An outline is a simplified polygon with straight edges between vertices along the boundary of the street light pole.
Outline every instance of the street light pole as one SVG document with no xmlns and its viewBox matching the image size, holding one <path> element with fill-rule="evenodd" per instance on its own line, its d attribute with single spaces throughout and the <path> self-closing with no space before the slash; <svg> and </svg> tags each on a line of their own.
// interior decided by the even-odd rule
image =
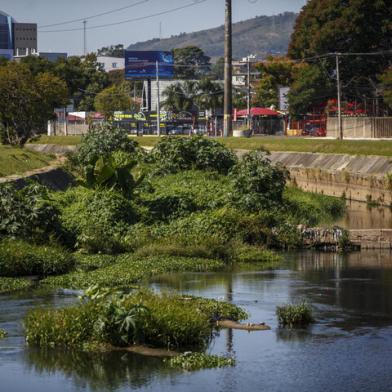
<svg viewBox="0 0 392 392">
<path fill-rule="evenodd" d="M 85 19 L 83 22 L 83 53 L 85 57 L 87 54 L 87 33 L 86 28 L 87 22 Z"/>
<path fill-rule="evenodd" d="M 232 0 L 225 0 L 225 51 L 224 56 L 225 56 L 224 79 L 224 131 L 223 133 L 224 137 L 231 136 L 232 132 Z"/>
<path fill-rule="evenodd" d="M 250 56 L 248 56 L 247 59 L 247 126 L 250 127 L 251 127 L 251 95 L 250 76 Z"/>
<path fill-rule="evenodd" d="M 160 136 L 160 92 L 159 73 L 159 64 L 157 60 L 156 63 L 156 75 L 157 93 L 157 135 Z"/>
</svg>

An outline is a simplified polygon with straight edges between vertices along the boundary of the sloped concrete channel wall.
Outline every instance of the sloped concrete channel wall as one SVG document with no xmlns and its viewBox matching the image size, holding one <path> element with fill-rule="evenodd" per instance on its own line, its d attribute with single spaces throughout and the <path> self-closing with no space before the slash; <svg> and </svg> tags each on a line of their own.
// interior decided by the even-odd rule
<svg viewBox="0 0 392 392">
<path fill-rule="evenodd" d="M 392 157 L 370 156 L 356 156 L 337 154 L 301 153 L 275 152 L 271 154 L 270 158 L 273 163 L 281 163 L 289 170 L 292 182 L 303 190 L 315 192 L 338 197 L 342 196 L 350 200 L 365 202 L 376 202 L 380 204 L 389 206 L 392 205 L 392 177 L 387 175 L 392 172 Z"/>
</svg>

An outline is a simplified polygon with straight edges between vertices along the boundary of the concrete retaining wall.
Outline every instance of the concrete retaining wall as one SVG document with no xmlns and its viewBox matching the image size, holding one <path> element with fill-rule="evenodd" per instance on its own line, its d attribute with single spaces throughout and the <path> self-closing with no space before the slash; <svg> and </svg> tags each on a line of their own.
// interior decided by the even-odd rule
<svg viewBox="0 0 392 392">
<path fill-rule="evenodd" d="M 275 152 L 271 154 L 270 158 L 273 163 L 280 163 L 287 167 L 290 173 L 291 181 L 303 190 L 339 197 L 343 196 L 350 200 L 365 202 L 376 202 L 382 205 L 392 205 L 392 179 L 388 175 L 392 170 L 392 159 L 388 157 L 372 156 L 355 156 L 335 154 L 292 153 L 286 152 Z"/>
</svg>

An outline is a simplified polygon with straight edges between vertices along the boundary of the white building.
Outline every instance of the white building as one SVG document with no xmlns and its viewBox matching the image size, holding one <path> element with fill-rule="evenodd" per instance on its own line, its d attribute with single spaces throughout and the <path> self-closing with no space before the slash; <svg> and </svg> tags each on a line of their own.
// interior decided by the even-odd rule
<svg viewBox="0 0 392 392">
<path fill-rule="evenodd" d="M 106 72 L 114 71 L 115 70 L 124 70 L 125 66 L 125 59 L 123 58 L 114 57 L 102 56 L 98 56 L 97 58 L 97 62 L 101 64 Z"/>
</svg>

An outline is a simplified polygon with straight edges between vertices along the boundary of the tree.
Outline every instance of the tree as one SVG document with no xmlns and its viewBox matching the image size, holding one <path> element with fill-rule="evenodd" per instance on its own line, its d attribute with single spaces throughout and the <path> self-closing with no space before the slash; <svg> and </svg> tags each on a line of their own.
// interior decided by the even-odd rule
<svg viewBox="0 0 392 392">
<path fill-rule="evenodd" d="M 204 54 L 203 50 L 198 47 L 194 46 L 190 46 L 183 48 L 177 48 L 173 50 L 175 65 L 175 72 L 176 78 L 181 79 L 196 79 L 210 71 L 210 58 Z"/>
<path fill-rule="evenodd" d="M 59 59 L 54 68 L 53 73 L 65 81 L 68 87 L 68 91 L 69 99 L 72 99 L 77 110 L 81 110 L 90 111 L 94 110 L 94 102 L 95 96 L 110 84 L 108 75 L 103 69 L 101 65 L 97 61 L 95 54 L 89 54 L 83 59 L 76 56 L 72 56 L 66 59 Z"/>
<path fill-rule="evenodd" d="M 122 44 L 118 44 L 116 45 L 112 45 L 107 47 L 103 47 L 97 51 L 97 56 L 103 56 L 114 57 L 123 58 L 124 56 L 124 45 Z"/>
<path fill-rule="evenodd" d="M 105 89 L 100 92 L 96 97 L 94 102 L 95 110 L 103 114 L 107 120 L 111 120 L 115 111 L 127 111 L 131 110 L 132 103 L 132 99 L 130 98 L 129 91 L 127 91 L 126 86 L 123 85 L 119 86 L 113 85 Z"/>
<path fill-rule="evenodd" d="M 279 86 L 289 86 L 292 82 L 292 75 L 295 64 L 294 62 L 285 57 L 269 57 L 267 60 L 256 65 L 256 69 L 260 72 L 260 79 L 256 85 L 256 95 L 253 101 L 255 105 L 266 107 L 274 106 L 278 108 L 279 102 Z"/>
<path fill-rule="evenodd" d="M 389 0 L 344 0 L 309 0 L 302 10 L 297 20 L 288 52 L 290 57 L 298 59 L 316 56 L 328 53 L 344 52 L 357 53 L 390 50 L 392 37 L 392 30 L 390 26 L 392 18 L 392 8 Z M 390 64 L 390 56 L 359 56 L 341 57 L 341 77 L 343 84 L 347 83 L 350 89 L 343 89 L 343 95 L 348 94 L 357 96 L 375 94 L 377 82 L 377 75 L 381 74 Z M 330 78 L 334 78 L 335 58 L 332 56 L 318 66 L 323 66 Z"/>
<path fill-rule="evenodd" d="M 0 122 L 3 128 L 2 141 L 6 143 L 23 145 L 32 135 L 45 129 L 47 121 L 53 117 L 53 108 L 63 106 L 67 103 L 67 88 L 65 83 L 57 77 L 49 73 L 41 73 L 36 76 L 32 74 L 26 65 L 12 62 L 0 67 Z"/>
<path fill-rule="evenodd" d="M 211 78 L 217 80 L 223 80 L 224 78 L 224 57 L 220 57 L 216 62 L 216 63 L 212 65 L 210 75 Z"/>
<path fill-rule="evenodd" d="M 291 114 L 295 117 L 304 115 L 311 111 L 314 107 L 319 106 L 326 102 L 331 97 L 336 96 L 336 89 L 334 81 L 330 79 L 326 73 L 325 69 L 316 65 L 310 65 L 305 63 L 295 68 L 293 72 L 293 80 L 288 96 L 289 108 Z"/>
<path fill-rule="evenodd" d="M 384 102 L 392 109 L 392 67 L 391 67 L 385 71 L 380 78 L 381 82 L 381 86 L 383 91 Z"/>
</svg>

